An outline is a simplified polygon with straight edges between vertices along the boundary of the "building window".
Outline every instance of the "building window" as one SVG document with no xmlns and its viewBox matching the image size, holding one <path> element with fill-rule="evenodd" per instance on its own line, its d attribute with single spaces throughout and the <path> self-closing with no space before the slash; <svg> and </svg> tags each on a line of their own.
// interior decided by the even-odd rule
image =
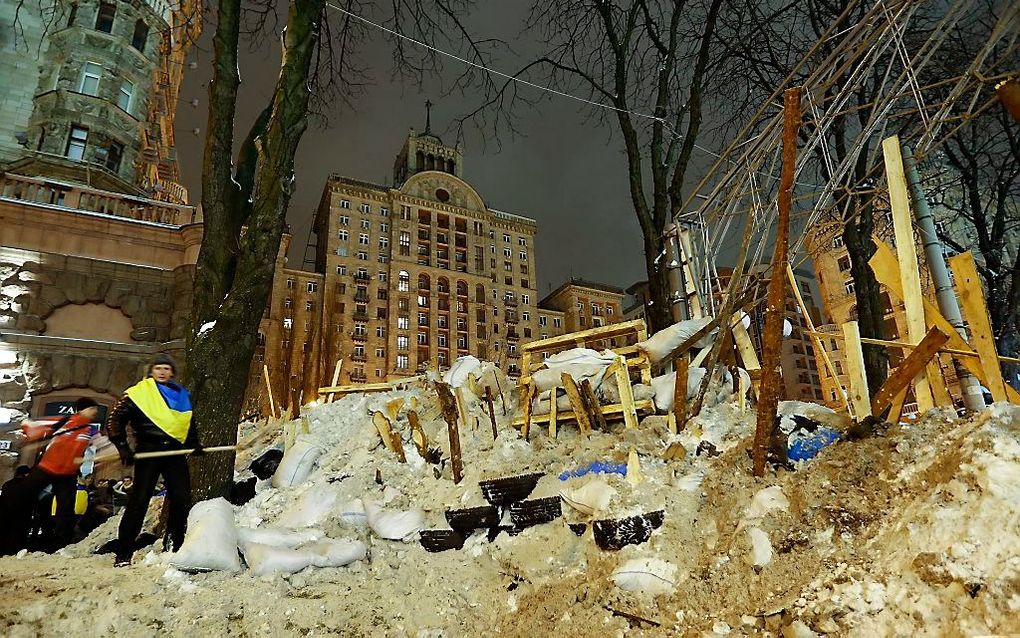
<svg viewBox="0 0 1020 638">
<path fill-rule="evenodd" d="M 503 252 L 504 256 L 508 258 L 512 257 L 512 251 L 511 249 L 507 247 L 508 248 L 504 248 Z"/>
<path fill-rule="evenodd" d="M 438 335 L 438 343 L 440 347 L 446 347 L 447 345 L 447 337 L 446 335 L 442 333 Z"/>
<path fill-rule="evenodd" d="M 519 251 L 519 259 L 523 261 L 528 259 L 527 258 L 527 252 L 523 251 Z"/>
<path fill-rule="evenodd" d="M 504 234 L 503 236 L 503 240 L 505 243 L 509 243 L 511 242 L 511 238 L 509 234 Z"/>
<path fill-rule="evenodd" d="M 526 240 L 524 237 L 520 237 L 519 240 L 519 245 L 523 247 L 524 246 L 526 246 Z"/>
<path fill-rule="evenodd" d="M 404 351 L 408 350 L 409 344 L 409 337 L 405 335 L 399 335 L 397 338 L 397 346 L 399 350 Z"/>
<path fill-rule="evenodd" d="M 288 330 L 292 329 L 293 325 L 293 319 L 291 318 L 284 318 L 283 321 L 283 328 Z"/>
<path fill-rule="evenodd" d="M 559 328 L 561 327 L 561 319 L 559 318 L 555 318 L 553 319 L 554 327 Z"/>
<path fill-rule="evenodd" d="M 306 287 L 307 293 L 312 294 L 317 292 L 317 281 L 308 281 Z"/>
<path fill-rule="evenodd" d="M 851 270 L 851 261 L 848 255 L 844 255 L 838 259 L 838 266 L 841 271 L 847 271 Z"/>
<path fill-rule="evenodd" d="M 366 233 L 363 233 L 359 234 L 359 244 L 364 245 L 368 245 L 369 243 L 369 235 Z"/>
<path fill-rule="evenodd" d="M 292 278 L 288 278 L 286 281 L 286 288 L 289 289 L 293 289 L 295 284 L 295 280 Z"/>
<path fill-rule="evenodd" d="M 380 231 L 384 233 L 388 233 L 389 231 L 389 224 L 385 222 L 381 222 L 383 223 L 380 223 Z"/>
<path fill-rule="evenodd" d="M 341 246 L 336 248 L 335 252 L 337 256 L 343 257 L 347 257 L 349 253 L 348 248 L 344 246 Z"/>
<path fill-rule="evenodd" d="M 344 265 L 339 265 L 336 267 L 336 271 L 337 275 L 346 275 L 347 273 L 347 267 Z"/>
<path fill-rule="evenodd" d="M 545 316 L 540 316 L 539 319 L 539 325 L 543 327 L 547 326 L 547 317 Z"/>
<path fill-rule="evenodd" d="M 284 301 L 284 309 L 288 309 L 292 308 L 292 299 L 290 298 L 285 298 Z"/>
<path fill-rule="evenodd" d="M 350 201 L 345 199 L 341 200 L 340 205 L 342 209 L 350 209 Z"/>
<path fill-rule="evenodd" d="M 594 302 L 591 302 L 591 314 L 596 315 L 600 314 L 600 309 L 598 304 Z"/>
<path fill-rule="evenodd" d="M 357 259 L 362 260 L 368 260 L 368 253 L 364 251 L 358 251 L 357 254 Z"/>
<path fill-rule="evenodd" d="M 409 329 L 409 318 L 405 316 L 400 316 L 402 317 L 398 317 L 398 329 L 405 330 Z"/>
<path fill-rule="evenodd" d="M 397 355 L 396 360 L 396 368 L 400 370 L 406 370 L 409 365 L 409 359 L 407 354 L 403 354 L 401 355 Z"/>
<path fill-rule="evenodd" d="M 350 221 L 350 220 L 349 216 L 345 215 L 341 215 L 338 220 L 340 225 L 344 226 L 348 226 Z"/>
<path fill-rule="evenodd" d="M 530 296 L 527 294 L 522 294 L 521 297 L 522 303 L 526 305 L 529 304 L 530 300 Z"/>
<path fill-rule="evenodd" d="M 385 337 L 386 333 L 385 327 L 383 326 L 377 326 L 376 331 L 376 335 L 381 338 Z"/>
<path fill-rule="evenodd" d="M 72 126 L 65 153 L 66 158 L 76 161 L 80 161 L 84 158 L 88 135 L 88 129 L 80 126 Z"/>
<path fill-rule="evenodd" d="M 610 316 L 614 314 L 614 308 L 612 305 L 608 304 L 606 306 L 606 314 Z"/>
<path fill-rule="evenodd" d="M 386 207 L 382 207 L 381 206 L 380 211 L 381 216 L 385 217 L 389 217 L 390 213 L 390 210 Z"/>
<path fill-rule="evenodd" d="M 132 39 L 132 47 L 133 47 L 140 52 L 144 52 L 148 34 L 148 27 L 144 21 L 139 19 L 136 22 Z"/>
<path fill-rule="evenodd" d="M 366 324 L 362 323 L 356 323 L 355 325 L 354 334 L 358 336 L 366 336 L 367 332 Z"/>
<path fill-rule="evenodd" d="M 378 281 L 383 282 L 387 282 L 388 280 L 388 273 L 384 271 L 379 271 L 378 274 Z"/>
<path fill-rule="evenodd" d="M 95 30 L 111 34 L 116 12 L 116 8 L 115 4 L 107 3 L 100 3 L 95 24 Z"/>
<path fill-rule="evenodd" d="M 312 311 L 314 308 L 314 302 L 310 301 L 306 301 L 305 306 L 306 311 Z"/>
<path fill-rule="evenodd" d="M 428 345 L 428 332 L 417 332 L 417 343 L 420 345 Z"/>
<path fill-rule="evenodd" d="M 118 97 L 118 106 L 124 111 L 130 113 L 130 109 L 132 101 L 134 86 L 130 81 L 125 80 L 121 85 Z"/>
<path fill-rule="evenodd" d="M 389 247 L 389 239 L 385 237 L 380 237 L 379 240 L 379 248 L 382 249 L 388 249 Z"/>
<path fill-rule="evenodd" d="M 508 261 L 504 263 L 504 268 L 506 272 L 512 272 L 512 263 Z"/>
<path fill-rule="evenodd" d="M 844 287 L 846 294 L 853 294 L 855 289 L 853 279 L 849 279 L 844 282 Z"/>
<path fill-rule="evenodd" d="M 384 357 L 385 355 L 385 349 L 383 348 L 376 348 L 375 351 L 375 356 L 378 357 Z"/>
<path fill-rule="evenodd" d="M 113 172 L 119 171 L 123 155 L 123 145 L 117 142 L 111 142 L 110 146 L 107 149 L 107 154 L 105 164 L 107 169 Z"/>
<path fill-rule="evenodd" d="M 523 311 L 521 317 L 522 317 L 522 321 L 526 321 L 525 322 L 530 320 L 530 313 L 527 311 Z"/>
<path fill-rule="evenodd" d="M 360 206 L 360 212 L 365 213 L 370 213 L 370 205 L 367 203 L 362 203 Z"/>
<path fill-rule="evenodd" d="M 339 230 L 338 233 L 338 239 L 345 242 L 349 240 L 349 232 L 346 230 Z"/>
<path fill-rule="evenodd" d="M 86 62 L 84 66 L 81 80 L 79 88 L 79 92 L 85 94 L 93 96 L 98 95 L 98 90 L 103 70 L 103 67 L 98 64 L 91 62 Z"/>
<path fill-rule="evenodd" d="M 832 240 L 832 247 L 837 248 L 841 247 L 845 244 L 841 235 L 835 235 Z"/>
</svg>

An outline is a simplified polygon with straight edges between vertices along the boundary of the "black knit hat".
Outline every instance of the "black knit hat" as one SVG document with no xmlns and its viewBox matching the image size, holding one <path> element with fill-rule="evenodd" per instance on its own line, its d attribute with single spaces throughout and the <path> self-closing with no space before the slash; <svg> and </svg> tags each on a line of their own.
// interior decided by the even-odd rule
<svg viewBox="0 0 1020 638">
<path fill-rule="evenodd" d="M 169 365 L 174 373 L 175 375 L 177 366 L 176 361 L 168 354 L 164 353 L 160 353 L 155 356 L 150 366 L 150 371 L 153 366 L 162 365 Z"/>
<path fill-rule="evenodd" d="M 80 397 L 75 403 L 75 411 L 80 412 L 88 408 L 93 407 L 98 407 L 98 403 L 92 399 L 87 397 Z"/>
</svg>

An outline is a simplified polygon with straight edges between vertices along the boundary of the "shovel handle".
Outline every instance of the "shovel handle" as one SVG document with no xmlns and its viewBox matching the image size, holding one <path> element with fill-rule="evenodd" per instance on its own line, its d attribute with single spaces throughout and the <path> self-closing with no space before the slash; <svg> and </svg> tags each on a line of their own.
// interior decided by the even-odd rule
<svg viewBox="0 0 1020 638">
<path fill-rule="evenodd" d="M 195 448 L 185 449 L 147 452 L 141 452 L 134 455 L 134 459 L 143 459 L 176 456 L 188 455 L 194 452 Z M 214 446 L 202 448 L 204 452 L 215 452 L 234 451 L 237 446 L 231 445 L 225 446 Z M 95 458 L 93 463 L 99 463 L 119 459 L 119 454 L 111 454 Z M 80 464 L 84 461 L 84 457 L 77 457 L 74 462 Z"/>
</svg>

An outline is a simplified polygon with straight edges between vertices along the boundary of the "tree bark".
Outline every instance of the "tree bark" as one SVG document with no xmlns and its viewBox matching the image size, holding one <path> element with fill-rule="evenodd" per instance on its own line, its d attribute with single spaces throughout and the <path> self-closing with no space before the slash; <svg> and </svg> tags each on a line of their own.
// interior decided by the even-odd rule
<svg viewBox="0 0 1020 638">
<path fill-rule="evenodd" d="M 854 293 L 857 304 L 857 318 L 862 336 L 878 339 L 885 339 L 885 308 L 880 286 L 868 263 L 876 250 L 872 237 L 874 229 L 873 208 L 869 195 L 857 201 L 857 213 L 844 224 L 843 239 L 851 261 L 851 275 L 854 282 Z M 888 354 L 883 347 L 870 344 L 862 344 L 868 387 L 875 391 L 882 386 L 888 374 Z"/>
</svg>

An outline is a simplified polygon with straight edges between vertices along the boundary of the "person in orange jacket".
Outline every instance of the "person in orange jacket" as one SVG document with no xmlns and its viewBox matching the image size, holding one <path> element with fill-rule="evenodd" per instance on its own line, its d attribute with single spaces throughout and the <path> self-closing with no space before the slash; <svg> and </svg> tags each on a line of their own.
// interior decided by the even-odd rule
<svg viewBox="0 0 1020 638">
<path fill-rule="evenodd" d="M 4 493 L 0 499 L 0 511 L 8 518 L 5 525 L 9 531 L 5 534 L 0 554 L 18 552 L 26 542 L 31 512 L 40 495 L 47 486 L 51 486 L 56 502 L 56 510 L 53 551 L 72 541 L 75 523 L 75 502 L 79 464 L 76 459 L 81 458 L 93 439 L 98 433 L 98 428 L 94 423 L 98 415 L 98 406 L 93 400 L 83 397 L 75 403 L 75 413 L 60 424 L 50 437 L 50 441 L 37 465 L 31 469 L 10 494 Z"/>
</svg>

